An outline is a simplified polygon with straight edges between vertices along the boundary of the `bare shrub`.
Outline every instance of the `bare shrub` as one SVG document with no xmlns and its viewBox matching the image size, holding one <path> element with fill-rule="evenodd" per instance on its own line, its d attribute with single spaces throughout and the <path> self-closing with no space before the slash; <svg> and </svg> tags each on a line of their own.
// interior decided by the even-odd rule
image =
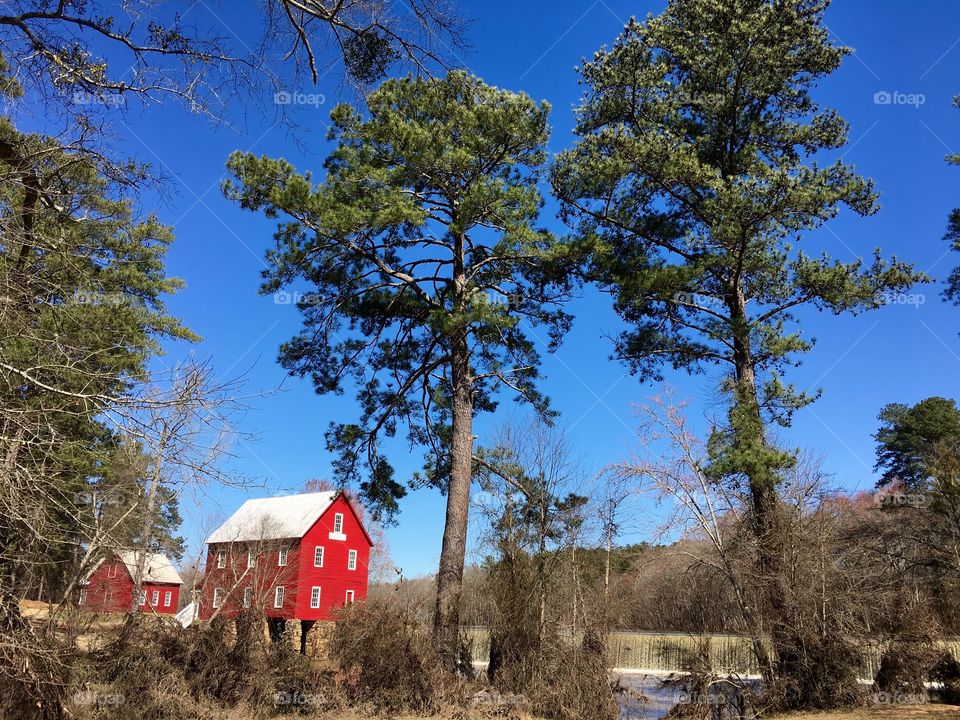
<svg viewBox="0 0 960 720">
<path fill-rule="evenodd" d="M 227 708 L 245 707 L 257 715 L 321 710 L 341 707 L 333 673 L 318 671 L 288 643 L 267 643 L 264 637 L 263 617 L 256 612 L 238 617 L 236 636 L 229 632 L 230 621 L 222 618 L 185 629 L 175 623 L 150 621 L 147 617 L 129 621 L 115 640 L 91 655 L 85 669 L 86 681 L 78 685 L 74 695 L 79 717 L 98 718 L 115 717 L 121 704 L 124 720 L 181 720 L 186 717 L 210 717 Z"/>
<path fill-rule="evenodd" d="M 77 709 L 91 718 L 107 718 L 122 705 L 123 717 L 129 720 L 157 720 L 172 719 L 197 714 L 197 705 L 180 661 L 188 653 L 188 643 L 185 634 L 157 623 L 135 622 L 122 629 L 118 637 L 91 656 L 88 671 L 88 682 L 78 688 L 74 696 Z"/>
<path fill-rule="evenodd" d="M 541 654 L 540 670 L 533 677 L 527 694 L 534 715 L 559 720 L 614 720 L 619 717 L 619 709 L 614 694 L 614 687 L 608 668 L 603 637 L 599 633 L 587 630 L 581 643 L 572 643 L 561 639 L 546 643 Z"/>
<path fill-rule="evenodd" d="M 809 709 L 825 709 L 858 705 L 863 703 L 865 695 L 859 690 L 857 672 L 860 660 L 861 648 L 854 642 L 838 633 L 821 634 L 815 631 L 795 632 L 789 647 L 780 648 L 778 655 L 782 673 L 772 692 L 777 692 L 781 696 L 767 699 L 769 703 L 784 707 L 803 707 Z"/>
<path fill-rule="evenodd" d="M 273 679 L 272 688 L 273 695 L 272 702 L 276 711 L 283 713 L 312 714 L 317 711 L 341 710 L 346 703 L 344 698 L 337 685 L 335 674 L 332 670 L 317 668 L 309 658 L 299 653 L 291 642 L 280 642 L 271 644 L 268 659 Z"/>
<path fill-rule="evenodd" d="M 25 618 L 15 609 L 0 614 L 0 716 L 28 720 L 58 720 L 62 715 L 62 708 L 66 698 L 73 649 L 66 647 L 48 627 L 46 632 L 38 633 Z"/>
<path fill-rule="evenodd" d="M 538 581 L 533 559 L 525 552 L 510 552 L 501 560 L 490 565 L 484 591 L 493 604 L 490 632 L 490 648 L 487 675 L 489 682 L 503 692 L 523 692 L 529 685 L 540 664 L 542 646 L 551 641 L 540 633 L 548 631 L 541 627 L 539 607 L 535 601 Z"/>
<path fill-rule="evenodd" d="M 755 717 L 753 691 L 737 677 L 722 677 L 716 672 L 711 659 L 709 640 L 701 637 L 692 648 L 679 647 L 684 673 L 664 681 L 664 685 L 680 685 L 683 689 L 682 699 L 669 712 L 666 717 L 696 720 L 723 720 L 729 718 L 738 720 Z"/>
<path fill-rule="evenodd" d="M 929 675 L 930 680 L 940 685 L 937 694 L 937 699 L 941 702 L 952 704 L 960 704 L 960 662 L 948 651 L 943 651 L 931 669 Z"/>
<path fill-rule="evenodd" d="M 875 679 L 878 690 L 893 697 L 927 698 L 927 691 L 925 683 L 931 670 L 937 663 L 940 654 L 930 638 L 918 638 L 911 639 L 898 639 L 889 644 L 883 654 Z"/>
<path fill-rule="evenodd" d="M 386 598 L 354 604 L 342 610 L 330 641 L 330 654 L 341 670 L 343 685 L 350 699 L 356 702 L 369 703 L 381 712 L 407 711 L 429 713 L 438 711 L 454 681 L 444 672 L 428 631 L 414 611 Z"/>
</svg>

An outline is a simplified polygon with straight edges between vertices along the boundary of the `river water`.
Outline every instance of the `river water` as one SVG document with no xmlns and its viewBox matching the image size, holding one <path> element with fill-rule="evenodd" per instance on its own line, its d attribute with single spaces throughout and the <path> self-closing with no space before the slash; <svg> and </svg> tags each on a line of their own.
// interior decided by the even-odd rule
<svg viewBox="0 0 960 720">
<path fill-rule="evenodd" d="M 628 694 L 620 695 L 621 716 L 622 720 L 659 720 L 680 700 L 684 690 L 677 686 L 663 686 L 664 675 L 637 674 L 631 673 L 616 676 L 622 686 L 628 690 L 640 693 L 645 697 L 645 701 L 634 698 Z"/>
<path fill-rule="evenodd" d="M 614 676 L 626 691 L 619 696 L 618 701 L 621 709 L 620 720 L 658 720 L 666 715 L 668 711 L 678 703 L 686 701 L 686 689 L 679 676 L 673 673 L 641 671 L 637 672 L 615 672 Z M 759 678 L 745 678 L 740 681 L 759 691 Z M 670 679 L 674 682 L 663 682 Z"/>
</svg>

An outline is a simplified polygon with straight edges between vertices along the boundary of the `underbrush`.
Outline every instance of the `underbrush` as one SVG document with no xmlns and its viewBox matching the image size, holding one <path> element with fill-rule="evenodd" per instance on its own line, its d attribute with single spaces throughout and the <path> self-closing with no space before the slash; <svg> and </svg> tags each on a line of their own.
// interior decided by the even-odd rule
<svg viewBox="0 0 960 720">
<path fill-rule="evenodd" d="M 350 701 L 355 704 L 368 705 L 380 713 L 411 712 L 421 714 L 432 714 L 446 708 L 466 705 L 468 687 L 455 677 L 444 671 L 429 632 L 415 612 L 387 599 L 379 599 L 353 605 L 341 611 L 330 640 L 330 657 L 340 669 L 339 680 Z"/>
<path fill-rule="evenodd" d="M 40 710 L 19 695 L 8 694 L 0 716 L 28 720 L 115 720 L 266 720 L 279 717 L 365 717 L 406 715 L 437 716 L 459 720 L 492 717 L 515 720 L 533 715 L 554 720 L 614 720 L 618 713 L 601 637 L 590 632 L 577 644 L 566 638 L 551 638 L 533 658 L 516 659 L 534 669 L 515 690 L 504 694 L 494 683 L 490 688 L 472 676 L 469 647 L 461 646 L 460 673 L 445 670 L 422 616 L 391 600 L 376 600 L 343 609 L 328 639 L 329 661 L 315 661 L 301 655 L 289 636 L 270 642 L 262 616 L 250 614 L 235 621 L 221 618 L 184 628 L 168 619 L 132 615 L 91 650 L 62 654 L 68 672 L 59 674 L 60 701 Z"/>
<path fill-rule="evenodd" d="M 564 720 L 614 720 L 620 715 L 607 663 L 604 643 L 600 635 L 588 632 L 580 644 L 557 640 L 546 644 L 540 655 L 539 667 L 533 676 L 528 692 L 532 711 L 536 716 Z"/>
<path fill-rule="evenodd" d="M 264 636 L 262 618 L 251 616 L 238 619 L 235 633 L 223 619 L 185 629 L 175 623 L 130 619 L 114 640 L 92 654 L 81 667 L 80 681 L 71 697 L 74 716 L 83 720 L 100 720 L 122 717 L 126 720 L 181 720 L 188 717 L 203 720 L 223 717 L 226 710 L 256 718 L 339 707 L 341 695 L 331 672 L 317 670 L 287 642 L 270 643 Z"/>
</svg>

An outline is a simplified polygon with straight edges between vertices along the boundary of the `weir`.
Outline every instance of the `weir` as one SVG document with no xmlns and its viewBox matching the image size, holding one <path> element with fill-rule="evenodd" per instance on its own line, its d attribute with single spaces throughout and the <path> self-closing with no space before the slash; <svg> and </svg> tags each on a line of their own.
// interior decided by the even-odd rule
<svg viewBox="0 0 960 720">
<path fill-rule="evenodd" d="M 720 674 L 732 674 L 748 677 L 759 677 L 759 669 L 752 652 L 750 639 L 741 635 L 719 633 L 707 634 L 667 633 L 632 631 L 615 631 L 607 638 L 610 667 L 620 672 L 637 671 L 659 673 L 685 672 L 690 660 L 702 650 L 707 652 L 713 669 Z M 862 682 L 872 683 L 878 669 L 883 650 L 881 643 L 873 643 L 862 648 L 857 675 Z M 489 632 L 486 628 L 472 627 L 464 630 L 472 648 L 473 662 L 486 663 L 489 659 Z M 940 644 L 960 660 L 960 640 L 942 640 Z"/>
</svg>

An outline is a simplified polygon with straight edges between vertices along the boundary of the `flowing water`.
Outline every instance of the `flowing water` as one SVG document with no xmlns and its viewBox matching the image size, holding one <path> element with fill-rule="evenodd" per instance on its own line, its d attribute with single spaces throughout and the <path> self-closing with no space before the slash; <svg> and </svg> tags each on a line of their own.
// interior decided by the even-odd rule
<svg viewBox="0 0 960 720">
<path fill-rule="evenodd" d="M 703 634 L 632 632 L 612 632 L 608 638 L 608 649 L 610 665 L 624 687 L 643 694 L 647 698 L 646 702 L 639 702 L 624 695 L 621 703 L 623 720 L 654 720 L 661 717 L 683 697 L 683 687 L 675 685 L 664 685 L 663 681 L 673 673 L 682 673 L 691 658 L 703 652 L 708 653 L 713 670 L 719 675 L 733 675 L 755 682 L 759 674 L 749 638 L 731 634 Z M 877 671 L 883 648 L 878 642 L 862 647 L 858 672 L 861 682 L 871 684 Z M 464 631 L 471 643 L 474 662 L 485 665 L 489 658 L 489 632 L 484 628 L 469 628 Z M 939 643 L 960 660 L 960 640 L 946 640 Z"/>
</svg>

